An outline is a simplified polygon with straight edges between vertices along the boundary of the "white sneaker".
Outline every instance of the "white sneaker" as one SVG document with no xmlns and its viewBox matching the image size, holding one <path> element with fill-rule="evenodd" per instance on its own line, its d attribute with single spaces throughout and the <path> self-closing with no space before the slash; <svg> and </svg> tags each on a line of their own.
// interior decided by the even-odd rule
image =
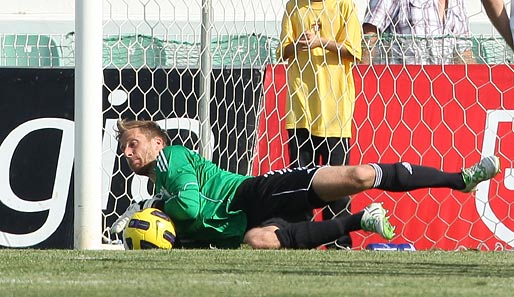
<svg viewBox="0 0 514 297">
<path fill-rule="evenodd" d="M 395 228 L 390 224 L 389 219 L 386 215 L 387 211 L 383 208 L 381 203 L 372 203 L 365 208 L 364 209 L 364 213 L 361 220 L 361 226 L 364 231 L 373 232 L 380 234 L 384 239 L 390 240 L 394 237 L 395 233 L 394 232 Z"/>
<path fill-rule="evenodd" d="M 490 156 L 482 159 L 477 163 L 470 167 L 462 170 L 462 176 L 466 187 L 459 191 L 466 193 L 472 192 L 476 190 L 477 185 L 481 182 L 492 178 L 497 175 L 500 171 L 500 159 L 496 156 Z"/>
</svg>

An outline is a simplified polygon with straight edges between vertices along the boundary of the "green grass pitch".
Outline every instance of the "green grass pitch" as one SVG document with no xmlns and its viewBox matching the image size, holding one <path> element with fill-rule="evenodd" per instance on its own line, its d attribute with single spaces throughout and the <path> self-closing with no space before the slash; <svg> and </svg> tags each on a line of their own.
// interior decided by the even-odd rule
<svg viewBox="0 0 514 297">
<path fill-rule="evenodd" d="M 279 250 L 272 251 L 243 249 L 235 250 L 196 250 L 178 249 L 167 251 L 158 250 L 144 251 L 100 251 L 0 249 L 0 296 L 137 296 L 356 296 L 514 296 L 514 252 L 490 252 L 468 251 L 451 252 L 443 251 L 392 252 L 363 251 Z"/>
</svg>

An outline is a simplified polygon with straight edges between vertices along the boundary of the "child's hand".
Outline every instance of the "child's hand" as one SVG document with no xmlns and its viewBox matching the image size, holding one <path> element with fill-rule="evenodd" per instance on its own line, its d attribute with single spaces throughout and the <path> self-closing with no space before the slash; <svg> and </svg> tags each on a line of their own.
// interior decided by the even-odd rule
<svg viewBox="0 0 514 297">
<path fill-rule="evenodd" d="M 321 47 L 321 39 L 319 35 L 311 31 L 308 30 L 303 32 L 300 36 L 297 41 L 297 48 L 301 50 L 307 50 L 319 47 Z"/>
</svg>

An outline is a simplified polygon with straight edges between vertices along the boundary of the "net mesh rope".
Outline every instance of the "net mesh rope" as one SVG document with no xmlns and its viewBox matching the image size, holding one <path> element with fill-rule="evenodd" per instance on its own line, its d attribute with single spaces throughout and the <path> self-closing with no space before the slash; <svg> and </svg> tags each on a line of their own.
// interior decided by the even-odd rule
<svg viewBox="0 0 514 297">
<path fill-rule="evenodd" d="M 463 102 L 438 99 L 460 91 L 467 78 L 475 75 L 471 67 L 463 71 L 464 77 L 455 78 L 450 69 L 410 68 L 405 65 L 390 65 L 394 46 L 416 38 L 415 44 L 423 44 L 429 53 L 434 40 L 450 38 L 463 40 L 471 44 L 476 63 L 487 65 L 485 69 L 491 69 L 497 65 L 510 65 L 514 55 L 501 38 L 493 36 L 474 35 L 470 37 L 448 36 L 432 36 L 432 39 L 413 36 L 396 36 L 384 34 L 375 46 L 382 55 L 372 61 L 373 67 L 359 66 L 353 72 L 363 80 L 356 79 L 358 102 L 354 122 L 355 136 L 352 140 L 350 154 L 352 164 L 373 161 L 393 161 L 405 159 L 414 163 L 426 163 L 441 169 L 456 170 L 472 164 L 481 154 L 481 129 L 473 127 L 473 120 L 466 118 L 470 110 L 486 113 L 491 107 L 473 98 Z M 236 20 L 228 18 L 221 21 L 215 16 L 215 25 L 211 28 L 212 86 L 213 90 L 211 109 L 225 112 L 211 112 L 211 121 L 215 142 L 213 160 L 223 168 L 244 174 L 262 174 L 269 170 L 288 166 L 287 151 L 288 138 L 280 127 L 284 124 L 285 114 L 283 97 L 287 86 L 282 77 L 274 77 L 284 65 L 277 63 L 275 52 L 280 43 L 278 33 L 280 26 L 253 31 L 251 21 L 236 24 L 238 31 L 228 29 Z M 193 22 L 182 24 L 172 22 L 171 27 L 180 27 L 176 35 L 152 34 L 113 35 L 105 39 L 104 65 L 122 73 L 126 69 L 135 69 L 136 73 L 151 72 L 154 79 L 180 79 L 180 88 L 171 90 L 160 86 L 155 82 L 136 83 L 135 90 L 126 90 L 128 100 L 137 100 L 133 93 L 139 91 L 147 101 L 152 92 L 162 103 L 154 110 L 145 110 L 145 103 L 131 105 L 140 106 L 144 110 L 122 110 L 112 117 L 129 116 L 159 120 L 174 118 L 197 120 L 197 76 L 199 72 L 201 50 L 198 32 L 201 24 Z M 491 233 L 473 227 L 483 219 L 469 216 L 469 209 L 474 196 L 446 191 L 430 190 L 396 195 L 374 191 L 354 197 L 351 211 L 358 211 L 371 201 L 382 201 L 390 211 L 392 222 L 398 226 L 399 242 L 410 242 L 421 248 L 442 248 L 446 249 L 475 248 L 495 249 L 508 246 Z M 124 208 L 128 197 L 139 198 L 132 185 L 134 176 L 125 176 L 127 189 L 115 194 L 111 193 L 105 214 L 106 225 Z M 171 135 L 173 141 L 197 149 L 199 140 L 197 134 L 181 129 Z M 364 248 L 367 243 L 381 240 L 377 236 L 360 232 L 353 235 L 355 248 Z M 493 192 L 497 207 L 511 205 L 509 199 Z M 221 12 L 236 9 L 242 4 L 230 1 L 222 4 Z M 459 144 L 462 140 L 474 143 L 472 150 L 460 151 Z M 484 87 L 469 79 L 469 87 L 476 88 L 477 97 L 482 95 Z M 445 123 L 448 111 L 461 119 L 461 123 Z M 257 6 L 245 8 L 246 17 L 263 12 Z M 283 7 L 275 11 L 265 11 L 276 20 L 281 20 Z M 419 98 L 417 85 L 426 86 L 430 91 Z M 502 97 L 511 87 L 498 86 L 498 96 Z M 146 196 L 145 188 L 151 187 L 143 179 L 140 189 Z M 364 36 L 362 43 L 364 48 L 368 47 L 369 36 Z M 124 175 L 123 165 L 119 169 L 114 175 Z M 421 141 L 416 138 L 420 133 L 429 140 Z M 441 144 L 435 139 L 441 137 L 449 139 Z M 441 96 L 439 89 L 442 85 L 446 90 Z M 162 99 L 168 93 L 172 102 Z M 385 88 L 389 83 L 395 83 L 393 88 Z M 316 210 L 315 220 L 323 210 Z M 490 86 L 496 84 L 490 76 Z M 370 82 L 368 77 L 374 77 L 376 81 Z M 165 104 L 176 104 L 172 109 Z M 187 98 L 181 104 L 179 97 Z M 384 136 L 390 139 L 378 142 Z M 372 92 L 375 87 L 381 92 Z M 455 231 L 464 228 L 465 232 Z"/>
<path fill-rule="evenodd" d="M 511 170 L 512 149 L 508 148 L 514 115 L 512 104 L 506 102 L 514 96 L 514 83 L 501 80 L 505 76 L 512 78 L 514 53 L 498 35 L 440 36 L 431 37 L 462 39 L 470 42 L 476 62 L 457 69 L 438 64 L 425 66 L 389 63 L 393 54 L 392 45 L 408 39 L 430 47 L 430 37 L 398 36 L 384 34 L 374 46 L 379 54 L 369 65 L 355 65 L 357 99 L 350 153 L 352 163 L 406 161 L 425 164 L 447 170 L 455 170 L 472 165 L 486 151 L 485 145 L 492 142 L 495 146 L 489 151 L 501 156 L 503 163 L 502 181 L 496 181 L 479 190 L 488 194 L 463 194 L 445 190 L 416 191 L 402 194 L 393 194 L 373 191 L 353 197 L 352 211 L 358 211 L 373 200 L 383 202 L 390 212 L 392 222 L 397 226 L 397 242 L 410 242 L 421 248 L 459 249 L 463 248 L 498 249 L 510 248 L 512 244 L 512 199 L 507 195 L 514 186 Z M 199 40 L 201 1 L 191 2 L 187 11 L 178 11 L 186 5 L 174 5 L 173 1 L 113 1 L 104 1 L 106 12 L 103 59 L 104 74 L 113 78 L 105 82 L 104 91 L 108 104 L 105 108 L 104 155 L 113 160 L 102 172 L 110 185 L 103 198 L 103 222 L 105 243 L 116 243 L 119 239 L 108 234 L 107 229 L 132 201 L 148 198 L 154 190 L 148 180 L 129 173 L 114 140 L 113 126 L 117 118 L 135 118 L 156 120 L 169 130 L 172 141 L 198 150 L 198 107 L 201 46 Z M 259 174 L 288 165 L 287 147 L 288 139 L 283 130 L 285 111 L 283 106 L 286 89 L 283 64 L 277 64 L 275 52 L 280 43 L 278 38 L 284 3 L 265 7 L 258 2 L 243 8 L 240 1 L 215 1 L 214 25 L 211 29 L 212 87 L 210 109 L 214 152 L 211 159 L 225 169 L 244 174 Z M 64 35 L 0 34 L 0 65 L 4 67 L 74 67 L 74 33 Z M 381 241 L 377 236 L 359 232 L 353 235 L 355 248 L 364 248 L 367 243 Z M 256 30 L 256 15 L 266 21 Z M 369 35 L 361 41 L 364 48 L 369 48 Z M 237 10 L 245 13 L 229 17 L 228 13 Z M 504 233 L 495 233 L 494 228 Z"/>
</svg>

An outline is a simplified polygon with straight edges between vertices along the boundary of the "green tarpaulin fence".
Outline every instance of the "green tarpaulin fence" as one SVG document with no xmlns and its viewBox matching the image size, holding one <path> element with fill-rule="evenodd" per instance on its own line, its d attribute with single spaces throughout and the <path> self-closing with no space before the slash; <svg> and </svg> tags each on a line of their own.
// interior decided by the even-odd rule
<svg viewBox="0 0 514 297">
<path fill-rule="evenodd" d="M 201 45 L 197 42 L 185 42 L 177 40 L 170 40 L 165 37 L 155 37 L 144 35 L 114 35 L 104 37 L 103 58 L 103 65 L 107 68 L 173 67 L 182 68 L 186 67 L 195 68 L 199 66 Z M 54 36 L 23 34 L 12 35 L 0 34 L 0 66 L 15 67 L 45 67 L 74 66 L 74 50 L 73 33 L 58 38 Z M 381 53 L 374 62 L 382 64 L 391 63 L 403 63 L 407 51 L 401 46 L 412 46 L 414 40 L 418 44 L 422 44 L 423 50 L 433 55 L 430 46 L 437 43 L 439 39 L 452 39 L 467 43 L 472 50 L 474 58 L 474 63 L 499 64 L 514 64 L 514 54 L 500 37 L 480 36 L 475 36 L 468 38 L 457 38 L 449 36 L 425 38 L 406 36 L 383 35 L 376 45 L 377 52 Z M 222 35 L 213 39 L 210 45 L 213 68 L 256 67 L 277 62 L 275 53 L 279 43 L 279 39 L 260 34 L 245 34 L 241 35 Z M 369 47 L 367 35 L 363 41 L 363 48 Z M 393 46 L 399 46 L 400 50 L 392 50 Z"/>
</svg>

